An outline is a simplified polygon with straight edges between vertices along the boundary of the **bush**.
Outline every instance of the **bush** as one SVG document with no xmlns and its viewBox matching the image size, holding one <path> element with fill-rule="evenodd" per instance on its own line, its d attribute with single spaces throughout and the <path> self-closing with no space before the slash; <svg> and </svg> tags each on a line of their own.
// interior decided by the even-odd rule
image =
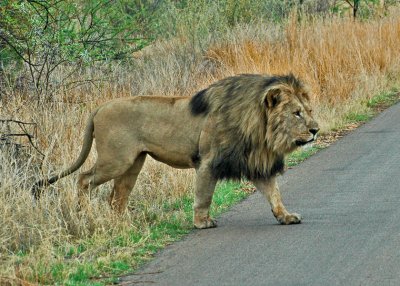
<svg viewBox="0 0 400 286">
<path fill-rule="evenodd" d="M 52 74 L 63 65 L 74 65 L 76 71 L 86 65 L 99 61 L 119 60 L 130 56 L 130 52 L 144 48 L 152 39 L 144 36 L 145 30 L 143 26 L 137 24 L 148 11 L 142 7 L 140 3 L 125 0 L 116 2 L 107 0 L 85 1 L 74 1 L 70 0 L 58 1 L 28 1 L 6 0 L 0 3 L 0 62 L 2 67 L 17 62 L 20 69 L 25 68 L 36 95 L 39 99 L 50 95 L 59 85 L 51 81 Z"/>
</svg>

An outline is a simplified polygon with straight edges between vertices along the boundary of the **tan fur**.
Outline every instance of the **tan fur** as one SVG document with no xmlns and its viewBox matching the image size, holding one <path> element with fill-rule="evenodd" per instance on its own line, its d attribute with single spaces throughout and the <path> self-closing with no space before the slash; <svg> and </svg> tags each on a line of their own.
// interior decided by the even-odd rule
<svg viewBox="0 0 400 286">
<path fill-rule="evenodd" d="M 79 175 L 79 185 L 81 197 L 99 185 L 114 178 L 114 186 L 109 201 L 112 207 L 121 212 L 125 210 L 129 196 L 147 155 L 176 168 L 195 168 L 197 173 L 194 207 L 194 225 L 198 228 L 216 227 L 216 222 L 208 216 L 216 181 L 225 178 L 237 179 L 245 177 L 253 181 L 258 189 L 263 192 L 270 203 L 274 214 L 281 224 L 300 223 L 300 216 L 288 213 L 282 203 L 275 178 L 277 174 L 282 172 L 284 156 L 299 145 L 314 140 L 319 127 L 312 117 L 308 93 L 301 83 L 292 75 L 277 77 L 258 75 L 242 75 L 224 79 L 210 86 L 193 97 L 135 97 L 116 99 L 104 104 L 92 113 L 86 130 L 83 148 L 77 161 L 68 169 L 56 176 L 36 183 L 33 190 L 36 196 L 40 193 L 39 188 L 52 183 L 78 169 L 87 158 L 93 137 L 96 141 L 98 158 L 93 168 Z"/>
</svg>

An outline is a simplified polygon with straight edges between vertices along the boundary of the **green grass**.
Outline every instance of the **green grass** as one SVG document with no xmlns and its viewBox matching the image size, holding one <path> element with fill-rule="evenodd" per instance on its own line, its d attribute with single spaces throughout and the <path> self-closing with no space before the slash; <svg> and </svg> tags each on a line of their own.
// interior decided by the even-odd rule
<svg viewBox="0 0 400 286">
<path fill-rule="evenodd" d="M 377 95 L 372 98 L 366 103 L 367 107 L 371 108 L 375 108 L 381 106 L 389 106 L 399 101 L 399 92 L 400 88 L 394 86 L 391 90 L 387 91 L 385 91 Z"/>
<path fill-rule="evenodd" d="M 213 201 L 210 212 L 212 216 L 217 216 L 225 211 L 230 207 L 248 196 L 248 194 L 241 189 L 241 184 L 237 182 L 228 181 L 224 181 L 219 183 L 217 187 L 213 197 Z"/>
<path fill-rule="evenodd" d="M 345 117 L 345 121 L 347 124 L 350 123 L 358 123 L 365 122 L 371 119 L 374 115 L 370 110 L 369 112 L 355 113 L 350 113 Z"/>
<path fill-rule="evenodd" d="M 374 117 L 380 110 L 380 109 L 385 108 L 399 101 L 399 88 L 395 87 L 390 90 L 382 92 L 368 100 L 369 101 L 362 102 L 364 109 L 358 112 L 352 112 L 346 115 L 345 120 L 345 124 L 358 123 L 366 122 Z"/>
<path fill-rule="evenodd" d="M 314 145 L 312 146 L 299 149 L 291 153 L 288 157 L 286 161 L 287 166 L 290 167 L 297 165 L 305 160 L 320 150 L 322 147 L 318 145 Z"/>
</svg>

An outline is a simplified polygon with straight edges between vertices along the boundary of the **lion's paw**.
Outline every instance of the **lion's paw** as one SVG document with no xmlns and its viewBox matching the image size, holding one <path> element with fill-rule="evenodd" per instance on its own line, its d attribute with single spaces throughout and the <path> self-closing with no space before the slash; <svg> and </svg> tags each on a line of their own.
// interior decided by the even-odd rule
<svg viewBox="0 0 400 286">
<path fill-rule="evenodd" d="M 207 218 L 207 219 L 195 221 L 194 226 L 199 229 L 201 229 L 212 228 L 217 227 L 217 221 L 213 219 L 209 218 Z"/>
<path fill-rule="evenodd" d="M 279 223 L 284 225 L 295 224 L 300 224 L 302 219 L 301 215 L 296 213 L 291 213 L 293 214 L 288 214 L 283 216 L 277 217 L 277 219 Z"/>
</svg>

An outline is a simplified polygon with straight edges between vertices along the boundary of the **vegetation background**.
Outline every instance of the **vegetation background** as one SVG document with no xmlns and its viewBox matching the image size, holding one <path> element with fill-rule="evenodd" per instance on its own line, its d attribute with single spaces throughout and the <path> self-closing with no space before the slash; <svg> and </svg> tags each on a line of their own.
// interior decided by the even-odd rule
<svg viewBox="0 0 400 286">
<path fill-rule="evenodd" d="M 153 95 L 173 96 L 190 95 L 223 77 L 241 73 L 281 74 L 293 72 L 311 86 L 316 115 L 324 132 L 339 128 L 350 121 L 362 120 L 371 113 L 371 106 L 385 100 L 400 88 L 400 13 L 397 1 L 367 0 L 267 0 L 114 0 L 47 0 L 2 0 L 0 4 L 0 201 L 0 285 L 60 284 L 64 285 L 101 285 L 112 282 L 116 276 L 134 269 L 158 249 L 189 231 L 192 225 L 191 214 L 193 172 L 173 169 L 148 159 L 132 194 L 128 210 L 123 217 L 116 217 L 105 202 L 111 186 L 107 184 L 93 194 L 90 206 L 83 212 L 76 212 L 76 175 L 63 179 L 49 189 L 39 203 L 33 203 L 29 188 L 35 179 L 67 167 L 79 153 L 84 127 L 90 111 L 104 101 L 120 96 Z M 213 212 L 218 213 L 245 196 L 253 188 L 245 183 L 221 182 L 214 198 Z M 83 169 L 93 163 L 96 154 L 92 154 Z"/>
</svg>

